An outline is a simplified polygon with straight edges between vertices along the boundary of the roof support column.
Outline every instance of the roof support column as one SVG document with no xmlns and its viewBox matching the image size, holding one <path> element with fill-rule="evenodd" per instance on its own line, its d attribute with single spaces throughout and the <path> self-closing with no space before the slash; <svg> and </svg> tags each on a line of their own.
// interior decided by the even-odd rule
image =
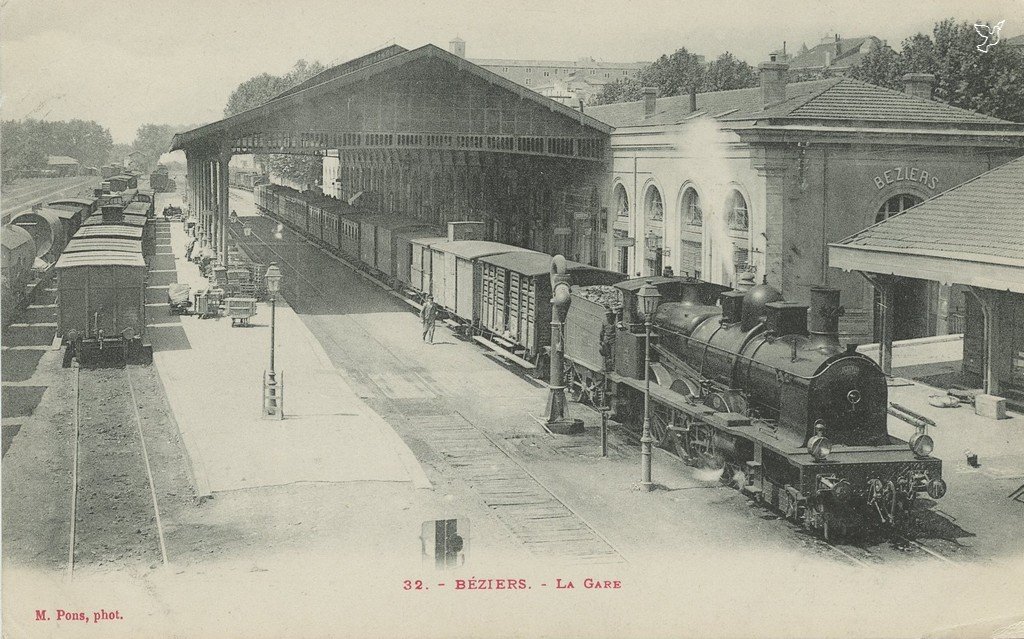
<svg viewBox="0 0 1024 639">
<path fill-rule="evenodd" d="M 879 364 L 885 375 L 892 377 L 892 353 L 893 331 L 893 319 L 892 315 L 894 282 L 892 276 L 883 275 L 858 271 L 880 294 L 880 310 L 881 334 L 879 344 Z"/>
<path fill-rule="evenodd" d="M 229 266 L 228 246 L 229 228 L 229 164 L 231 157 L 230 150 L 222 150 L 216 161 L 217 184 L 218 190 L 218 216 L 220 220 L 220 230 L 218 251 L 219 255 L 219 263 L 225 267 Z"/>
<path fill-rule="evenodd" d="M 984 320 L 984 365 L 983 380 L 985 393 L 991 395 L 998 395 L 1000 388 L 1000 332 L 999 328 L 1000 306 L 999 292 L 971 286 L 968 291 L 977 299 L 982 311 Z"/>
</svg>

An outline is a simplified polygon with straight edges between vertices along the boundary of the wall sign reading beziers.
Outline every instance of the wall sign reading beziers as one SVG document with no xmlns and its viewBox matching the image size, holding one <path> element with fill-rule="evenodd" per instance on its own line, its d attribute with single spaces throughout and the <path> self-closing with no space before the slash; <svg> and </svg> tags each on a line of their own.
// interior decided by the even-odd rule
<svg viewBox="0 0 1024 639">
<path fill-rule="evenodd" d="M 907 181 L 918 182 L 930 189 L 934 190 L 937 185 L 937 177 L 929 174 L 928 171 L 914 167 L 896 167 L 872 178 L 874 182 L 879 190 L 897 182 L 902 182 Z"/>
</svg>

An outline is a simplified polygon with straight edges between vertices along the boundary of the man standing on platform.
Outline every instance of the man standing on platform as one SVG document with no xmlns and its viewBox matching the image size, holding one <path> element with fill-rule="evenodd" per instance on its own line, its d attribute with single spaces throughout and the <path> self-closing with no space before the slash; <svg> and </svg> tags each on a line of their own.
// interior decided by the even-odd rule
<svg viewBox="0 0 1024 639">
<path fill-rule="evenodd" d="M 428 296 L 424 305 L 419 314 L 423 324 L 423 340 L 433 345 L 433 337 L 438 310 L 437 306 L 434 302 L 432 296 Z"/>
</svg>

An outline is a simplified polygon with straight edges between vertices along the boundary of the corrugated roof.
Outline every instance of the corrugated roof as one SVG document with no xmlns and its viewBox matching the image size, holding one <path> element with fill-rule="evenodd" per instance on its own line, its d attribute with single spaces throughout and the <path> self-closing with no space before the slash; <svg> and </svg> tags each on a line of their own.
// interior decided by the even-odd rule
<svg viewBox="0 0 1024 639">
<path fill-rule="evenodd" d="M 55 265 L 57 269 L 80 267 L 114 267 L 114 266 L 146 269 L 146 263 L 140 254 L 112 251 L 98 251 L 92 252 L 62 254 Z"/>
<path fill-rule="evenodd" d="M 697 94 L 697 110 L 726 122 L 755 120 L 764 121 L 790 120 L 799 122 L 816 121 L 853 123 L 872 122 L 925 124 L 944 128 L 952 125 L 982 127 L 999 126 L 1021 131 L 1021 125 L 845 77 L 790 83 L 786 87 L 786 100 L 763 109 L 761 87 Z M 678 123 L 694 115 L 689 109 L 689 95 L 657 99 L 654 114 L 650 117 L 643 116 L 643 101 L 588 107 L 587 113 L 615 127 L 668 125 Z"/>
<path fill-rule="evenodd" d="M 114 224 L 101 224 L 92 226 L 84 226 L 75 233 L 75 238 L 102 237 L 118 237 L 140 239 L 143 234 L 143 228 Z"/>
<path fill-rule="evenodd" d="M 521 250 L 523 252 L 509 253 L 483 258 L 481 261 L 505 268 L 517 273 L 529 276 L 536 276 L 549 274 L 551 269 L 552 256 L 541 252 Z M 569 272 L 577 271 L 602 270 L 592 266 L 572 261 L 566 259 L 566 267 Z"/>
<path fill-rule="evenodd" d="M 1024 156 L 990 171 L 841 241 L 836 246 L 869 248 L 931 256 L 946 256 L 960 260 L 989 261 L 1024 266 Z"/>
<path fill-rule="evenodd" d="M 71 253 L 112 251 L 116 252 L 141 253 L 142 249 L 141 242 L 137 239 L 102 237 L 76 237 L 70 241 L 64 250 L 65 254 Z"/>
</svg>

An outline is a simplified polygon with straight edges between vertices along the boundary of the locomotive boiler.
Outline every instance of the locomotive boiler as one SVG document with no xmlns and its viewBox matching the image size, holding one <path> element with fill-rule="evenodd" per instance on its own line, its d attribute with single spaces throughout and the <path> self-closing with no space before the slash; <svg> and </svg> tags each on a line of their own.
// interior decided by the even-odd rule
<svg viewBox="0 0 1024 639">
<path fill-rule="evenodd" d="M 724 465 L 723 478 L 736 478 L 743 491 L 826 534 L 867 520 L 898 527 L 905 526 L 916 497 L 923 492 L 937 500 L 947 489 L 941 477 L 941 461 L 930 456 L 934 444 L 927 434 L 919 431 L 908 443 L 889 435 L 887 427 L 887 389 L 885 375 L 873 360 L 839 344 L 838 323 L 842 310 L 837 289 L 812 288 L 810 306 L 784 301 L 780 293 L 764 283 L 745 292 L 723 292 L 718 306 L 690 299 L 662 304 L 653 320 L 660 338 L 653 348 L 659 357 L 654 372 L 659 384 L 673 395 L 682 395 L 693 408 L 675 402 L 668 420 L 669 438 L 681 456 Z"/>
</svg>

